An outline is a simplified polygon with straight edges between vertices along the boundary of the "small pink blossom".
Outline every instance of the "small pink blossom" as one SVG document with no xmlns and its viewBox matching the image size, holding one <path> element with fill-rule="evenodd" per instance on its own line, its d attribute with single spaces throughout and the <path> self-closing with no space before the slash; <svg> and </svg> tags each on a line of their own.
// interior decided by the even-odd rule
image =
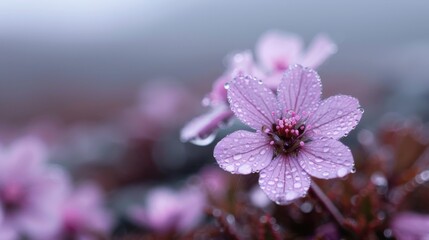
<svg viewBox="0 0 429 240">
<path fill-rule="evenodd" d="M 100 189 L 95 184 L 85 183 L 72 190 L 71 185 L 67 198 L 62 203 L 60 224 L 61 222 L 60 231 L 51 239 L 66 239 L 71 238 L 91 240 L 91 239 L 95 240 L 100 238 L 100 236 L 107 236 L 112 226 L 113 221 L 111 215 L 103 208 L 104 200 Z"/>
<path fill-rule="evenodd" d="M 190 187 L 177 192 L 167 188 L 158 188 L 148 193 L 145 206 L 143 207 L 138 206 L 134 207 L 130 210 L 130 216 L 137 224 L 148 227 L 155 231 L 160 232 L 173 231 L 184 232 L 194 227 L 199 223 L 203 216 L 203 209 L 205 205 L 205 198 L 202 192 L 197 188 Z"/>
<path fill-rule="evenodd" d="M 305 66 L 305 67 L 316 68 L 322 63 L 331 55 L 336 52 L 336 45 L 325 35 L 321 34 L 317 36 L 310 45 L 307 51 L 303 52 L 303 40 L 298 36 L 293 34 L 280 32 L 281 31 L 270 31 L 263 35 L 259 40 L 256 47 L 256 53 L 262 69 L 267 72 L 282 72 L 290 66 L 294 64 L 299 64 Z"/>
<path fill-rule="evenodd" d="M 199 178 L 200 180 L 201 186 L 210 196 L 215 198 L 218 199 L 222 199 L 225 195 L 227 190 L 226 186 L 228 181 L 228 177 L 225 172 L 216 167 L 209 166 L 211 167 L 206 167 L 201 170 L 199 174 Z"/>
<path fill-rule="evenodd" d="M 129 109 L 125 112 L 122 121 L 126 131 L 132 136 L 135 137 L 153 138 L 158 135 L 160 131 L 167 131 L 175 128 L 184 122 L 197 106 L 196 102 L 198 102 L 188 90 L 181 85 L 171 81 L 158 81 L 150 83 L 144 85 L 141 90 L 138 97 L 136 106 Z"/>
<path fill-rule="evenodd" d="M 217 144 L 214 150 L 214 156 L 221 168 L 232 173 L 247 174 L 254 172 L 260 172 L 259 185 L 269 198 L 279 204 L 285 204 L 306 194 L 310 186 L 311 181 L 310 176 L 327 179 L 339 177 L 343 177 L 353 170 L 354 165 L 353 158 L 349 148 L 342 144 L 338 139 L 348 134 L 359 122 L 363 112 L 360 107 L 358 100 L 350 96 L 340 95 L 321 100 L 321 84 L 320 76 L 313 70 L 296 64 L 287 70 L 277 90 L 277 96 L 259 80 L 250 76 L 241 76 L 236 78 L 229 83 L 228 97 L 231 108 L 237 118 L 257 132 L 252 132 L 240 130 L 228 135 Z"/>
<path fill-rule="evenodd" d="M 181 136 L 182 141 L 189 141 L 193 139 L 206 138 L 215 139 L 212 135 L 224 123 L 229 121 L 233 115 L 228 106 L 227 95 L 225 84 L 239 74 L 246 75 L 251 75 L 260 79 L 264 79 L 265 84 L 271 88 L 276 90 L 284 70 L 288 68 L 290 64 L 294 64 L 298 63 L 302 65 L 315 68 L 336 51 L 336 46 L 327 36 L 321 35 L 317 36 L 305 53 L 302 50 L 303 41 L 297 36 L 290 34 L 273 31 L 267 33 L 262 36 L 257 44 L 256 53 L 259 64 L 255 62 L 250 51 L 246 51 L 235 54 L 230 57 L 227 71 L 219 78 L 214 83 L 211 91 L 203 101 L 203 105 L 210 106 L 208 113 L 194 119 L 186 125 L 182 131 Z M 212 141 L 202 141 L 209 144 Z"/>
<path fill-rule="evenodd" d="M 47 158 L 45 149 L 41 142 L 34 138 L 26 138 L 15 141 L 10 147 L 0 148 L 0 211 L 1 215 L 0 224 L 0 239 L 18 239 L 18 236 L 25 236 L 31 239 L 44 239 L 55 231 L 58 227 L 60 216 L 59 212 L 61 203 L 64 197 L 66 186 L 66 175 L 61 170 L 46 163 Z"/>
</svg>

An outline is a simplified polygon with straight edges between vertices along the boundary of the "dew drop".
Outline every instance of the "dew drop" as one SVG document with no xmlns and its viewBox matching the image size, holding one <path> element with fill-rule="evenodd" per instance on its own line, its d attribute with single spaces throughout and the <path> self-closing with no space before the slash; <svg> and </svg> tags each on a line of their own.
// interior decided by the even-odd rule
<svg viewBox="0 0 429 240">
<path fill-rule="evenodd" d="M 347 173 L 348 172 L 346 168 L 342 167 L 343 168 L 338 169 L 337 174 L 337 176 L 341 178 L 342 177 L 344 177 Z"/>
<path fill-rule="evenodd" d="M 224 87 L 225 89 L 229 89 L 230 88 L 230 84 L 228 82 L 224 84 Z"/>
<path fill-rule="evenodd" d="M 325 153 L 329 151 L 330 149 L 327 147 L 326 146 L 323 150 L 324 153 L 325 151 Z"/>
<path fill-rule="evenodd" d="M 247 164 L 244 164 L 238 168 L 238 172 L 241 174 L 250 174 L 252 169 L 251 170 L 251 166 Z"/>
<path fill-rule="evenodd" d="M 210 98 L 207 96 L 203 98 L 201 102 L 202 106 L 206 107 L 210 105 L 211 103 L 211 102 Z"/>
<path fill-rule="evenodd" d="M 285 196 L 285 199 L 288 201 L 295 199 L 298 195 L 299 194 L 293 191 L 289 191 L 291 192 L 287 192 Z"/>
<path fill-rule="evenodd" d="M 228 165 L 228 167 L 227 165 L 225 169 L 230 172 L 233 172 L 235 169 L 234 165 Z"/>
<path fill-rule="evenodd" d="M 234 160 L 238 160 L 242 158 L 242 155 L 240 154 L 236 154 L 238 155 L 234 155 L 233 158 Z"/>
<path fill-rule="evenodd" d="M 295 183 L 294 184 L 294 188 L 300 188 L 302 186 L 301 183 L 297 183 L 299 182 Z"/>
</svg>

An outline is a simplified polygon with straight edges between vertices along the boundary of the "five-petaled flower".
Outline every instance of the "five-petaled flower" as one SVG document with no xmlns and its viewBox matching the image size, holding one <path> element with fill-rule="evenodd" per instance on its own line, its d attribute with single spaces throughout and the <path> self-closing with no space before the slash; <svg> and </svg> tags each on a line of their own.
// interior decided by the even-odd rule
<svg viewBox="0 0 429 240">
<path fill-rule="evenodd" d="M 286 71 L 277 89 L 277 95 L 260 81 L 251 76 L 239 76 L 227 84 L 229 102 L 231 109 L 239 120 L 256 130 L 256 132 L 240 130 L 228 135 L 217 144 L 214 150 L 214 156 L 221 168 L 232 173 L 247 174 L 260 171 L 259 184 L 269 198 L 279 204 L 286 204 L 297 198 L 305 195 L 311 184 L 310 176 L 327 179 L 339 177 L 343 177 L 353 170 L 354 166 L 353 157 L 349 148 L 341 143 L 338 139 L 348 134 L 357 124 L 360 120 L 363 112 L 357 99 L 349 96 L 341 95 L 333 96 L 321 101 L 321 83 L 320 78 L 314 70 L 297 65 L 293 65 Z"/>
</svg>

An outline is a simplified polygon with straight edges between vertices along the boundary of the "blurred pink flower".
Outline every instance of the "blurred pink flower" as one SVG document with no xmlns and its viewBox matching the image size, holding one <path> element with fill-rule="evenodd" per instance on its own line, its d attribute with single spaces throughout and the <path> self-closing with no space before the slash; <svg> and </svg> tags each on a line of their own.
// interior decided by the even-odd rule
<svg viewBox="0 0 429 240">
<path fill-rule="evenodd" d="M 322 34 L 318 35 L 313 41 L 306 52 L 302 51 L 303 41 L 299 36 L 293 34 L 280 32 L 281 31 L 270 31 L 263 35 L 259 40 L 256 47 L 256 54 L 264 71 L 271 72 L 282 72 L 290 66 L 294 64 L 299 64 L 305 66 L 305 67 L 316 68 L 335 52 L 337 48 L 330 38 Z"/>
<path fill-rule="evenodd" d="M 211 196 L 215 198 L 220 199 L 224 197 L 228 189 L 225 187 L 227 184 L 228 178 L 225 173 L 225 172 L 221 170 L 217 167 L 205 167 L 200 171 L 199 175 L 200 181 L 199 181 L 202 185 L 203 189 Z"/>
<path fill-rule="evenodd" d="M 272 89 L 276 89 L 279 83 L 284 70 L 288 68 L 289 65 L 298 63 L 304 66 L 315 68 L 336 51 L 336 46 L 326 35 L 320 35 L 315 38 L 305 54 L 302 50 L 303 41 L 296 35 L 279 32 L 275 31 L 271 31 L 263 35 L 258 42 L 256 48 L 256 53 L 260 64 L 256 64 L 250 51 L 241 52 L 230 57 L 227 71 L 219 78 L 213 84 L 212 90 L 203 101 L 203 105 L 212 107 L 207 113 L 194 119 L 185 126 L 182 131 L 181 136 L 182 141 L 189 141 L 193 139 L 202 139 L 206 138 L 215 139 L 212 135 L 223 123 L 227 122 L 233 115 L 228 107 L 227 92 L 224 85 L 237 75 L 251 75 L 259 79 L 263 79 L 266 85 Z M 207 144 L 212 141 L 195 141 L 195 143 L 202 143 Z"/>
<path fill-rule="evenodd" d="M 354 167 L 353 157 L 349 148 L 342 144 L 338 139 L 348 134 L 359 122 L 363 112 L 360 107 L 358 100 L 352 97 L 343 95 L 337 95 L 321 101 L 321 84 L 320 77 L 314 70 L 295 65 L 287 70 L 277 90 L 277 96 L 259 80 L 250 76 L 241 76 L 236 78 L 229 83 L 228 97 L 231 108 L 237 118 L 257 132 L 252 132 L 240 130 L 228 135 L 217 144 L 214 150 L 214 156 L 221 168 L 231 173 L 248 174 L 255 172 L 260 172 L 259 185 L 269 198 L 279 204 L 286 204 L 293 200 L 306 194 L 310 186 L 311 181 L 310 176 L 327 179 L 346 176 Z"/>
<path fill-rule="evenodd" d="M 77 188 L 71 191 L 71 185 L 67 198 L 62 202 L 61 217 L 60 224 L 61 222 L 60 230 L 52 239 L 78 239 L 93 240 L 100 239 L 101 236 L 107 236 L 112 226 L 113 219 L 111 215 L 103 208 L 104 200 L 100 189 L 94 184 L 87 183 L 77 187 Z"/>
<path fill-rule="evenodd" d="M 409 212 L 403 212 L 395 215 L 390 223 L 390 227 L 392 231 L 394 236 L 399 240 L 406 240 L 425 239 L 429 239 L 429 215 L 426 215 Z"/>
<path fill-rule="evenodd" d="M 189 187 L 177 192 L 170 189 L 161 187 L 153 190 L 149 193 L 144 207 L 136 206 L 130 209 L 130 216 L 137 224 L 148 227 L 155 231 L 161 232 L 174 231 L 184 232 L 196 226 L 200 221 L 203 216 L 203 212 L 205 204 L 205 198 L 202 192 L 197 188 Z"/>
<path fill-rule="evenodd" d="M 198 104 L 194 104 L 199 101 L 181 85 L 174 82 L 159 81 L 146 84 L 142 87 L 136 106 L 125 112 L 123 122 L 130 135 L 137 137 L 152 137 L 161 130 L 170 130 L 180 125 L 191 115 Z"/>
<path fill-rule="evenodd" d="M 47 158 L 45 149 L 41 142 L 34 138 L 25 138 L 15 141 L 9 148 L 0 148 L 0 239 L 16 239 L 20 236 L 25 236 L 31 239 L 44 239 L 57 230 L 60 216 L 59 213 L 60 205 L 65 193 L 67 176 L 61 170 L 46 163 Z"/>
</svg>

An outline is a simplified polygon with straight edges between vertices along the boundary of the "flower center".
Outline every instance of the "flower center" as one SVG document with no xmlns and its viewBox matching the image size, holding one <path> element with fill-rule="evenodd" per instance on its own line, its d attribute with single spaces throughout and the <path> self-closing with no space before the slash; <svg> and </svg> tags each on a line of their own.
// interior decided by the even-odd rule
<svg viewBox="0 0 429 240">
<path fill-rule="evenodd" d="M 270 143 L 275 149 L 275 155 L 283 154 L 287 154 L 294 153 L 298 152 L 300 148 L 304 145 L 307 140 L 304 135 L 305 135 L 306 126 L 299 115 L 294 112 L 289 112 L 289 117 L 285 118 L 278 119 L 275 123 L 272 124 L 271 128 L 263 126 L 263 130 L 271 139 Z"/>
<path fill-rule="evenodd" d="M 275 60 L 274 66 L 275 64 L 275 70 L 278 71 L 283 71 L 287 69 L 288 67 L 288 63 L 283 60 L 284 59 L 280 59 L 276 61 Z"/>
</svg>

